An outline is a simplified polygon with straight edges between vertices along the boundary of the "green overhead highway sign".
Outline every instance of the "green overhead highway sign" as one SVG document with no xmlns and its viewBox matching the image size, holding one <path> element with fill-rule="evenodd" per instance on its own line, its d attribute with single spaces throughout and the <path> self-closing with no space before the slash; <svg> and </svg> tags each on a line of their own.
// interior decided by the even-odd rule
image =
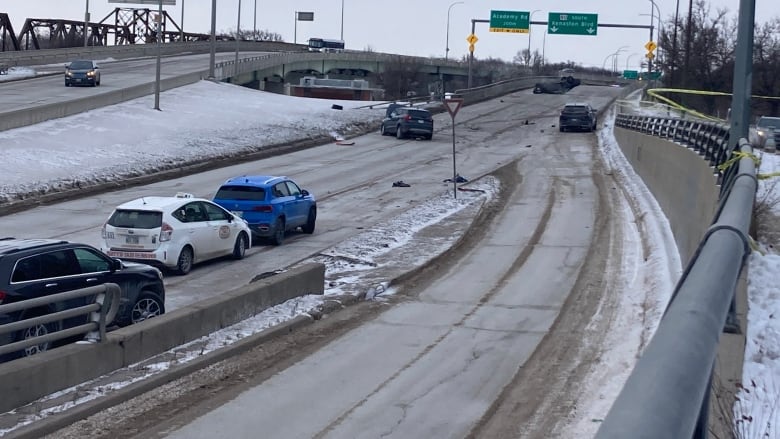
<svg viewBox="0 0 780 439">
<path fill-rule="evenodd" d="M 624 69 L 623 74 L 624 79 L 638 79 L 639 75 L 638 76 L 638 71 L 634 70 L 625 70 Z"/>
<path fill-rule="evenodd" d="M 529 33 L 530 19 L 529 20 L 530 13 L 526 11 L 506 11 L 492 10 L 489 25 L 489 31 L 492 32 Z"/>
<path fill-rule="evenodd" d="M 597 33 L 597 14 L 577 13 L 554 13 L 550 12 L 548 18 L 548 34 L 555 34 L 580 35 L 590 35 L 595 36 Z"/>
</svg>

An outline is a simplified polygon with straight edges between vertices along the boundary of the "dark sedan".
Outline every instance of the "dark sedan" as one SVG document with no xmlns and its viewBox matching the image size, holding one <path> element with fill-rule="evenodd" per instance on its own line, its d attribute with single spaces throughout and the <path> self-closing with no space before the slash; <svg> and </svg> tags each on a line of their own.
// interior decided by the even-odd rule
<svg viewBox="0 0 780 439">
<path fill-rule="evenodd" d="M 66 65 L 65 76 L 65 86 L 68 87 L 74 85 L 81 85 L 100 86 L 101 82 L 101 75 L 98 64 L 91 60 L 75 60 Z"/>
</svg>

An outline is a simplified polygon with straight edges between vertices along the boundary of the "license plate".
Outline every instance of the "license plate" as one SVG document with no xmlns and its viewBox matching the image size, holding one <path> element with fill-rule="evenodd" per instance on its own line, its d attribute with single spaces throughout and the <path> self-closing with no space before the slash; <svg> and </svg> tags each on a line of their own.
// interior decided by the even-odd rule
<svg viewBox="0 0 780 439">
<path fill-rule="evenodd" d="M 418 123 L 423 123 L 426 121 L 420 120 L 418 120 Z"/>
<path fill-rule="evenodd" d="M 126 243 L 129 244 L 138 244 L 139 242 L 139 237 L 137 236 L 126 236 Z"/>
<path fill-rule="evenodd" d="M 243 211 L 231 211 L 232 214 L 240 218 L 242 218 L 243 214 Z"/>
<path fill-rule="evenodd" d="M 78 79 L 77 77 L 76 82 L 80 82 L 83 80 L 79 78 Z"/>
</svg>

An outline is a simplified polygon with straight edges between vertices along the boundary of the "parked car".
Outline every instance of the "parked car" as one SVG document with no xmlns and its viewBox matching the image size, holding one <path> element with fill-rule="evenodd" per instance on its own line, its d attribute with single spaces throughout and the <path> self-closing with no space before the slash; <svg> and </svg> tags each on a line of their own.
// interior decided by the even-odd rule
<svg viewBox="0 0 780 439">
<path fill-rule="evenodd" d="M 68 87 L 72 85 L 82 85 L 101 86 L 101 75 L 98 64 L 91 60 L 76 60 L 66 64 L 65 77 L 65 86 Z"/>
<path fill-rule="evenodd" d="M 402 139 L 406 137 L 421 137 L 429 140 L 432 139 L 434 126 L 432 115 L 428 110 L 412 107 L 404 107 L 398 104 L 392 104 L 387 107 L 386 116 L 381 123 L 380 130 L 380 135 L 395 135 L 398 139 Z"/>
<path fill-rule="evenodd" d="M 755 130 L 757 138 L 754 144 L 755 146 L 763 148 L 773 144 L 776 149 L 780 144 L 780 117 L 775 117 L 761 116 L 756 124 L 756 128 Z"/>
<path fill-rule="evenodd" d="M 565 105 L 560 114 L 559 119 L 559 130 L 563 132 L 571 129 L 591 131 L 595 131 L 597 124 L 597 110 L 593 108 L 587 103 L 571 103 Z"/>
<path fill-rule="evenodd" d="M 273 245 L 282 245 L 286 232 L 300 227 L 304 233 L 312 234 L 315 229 L 317 214 L 317 206 L 315 196 L 286 176 L 256 175 L 254 176 L 242 176 L 228 179 L 218 190 L 212 201 L 247 221 L 253 234 L 258 237 L 269 238 Z"/>
<path fill-rule="evenodd" d="M 229 255 L 236 259 L 242 259 L 251 244 L 251 233 L 246 221 L 208 200 L 195 197 L 191 194 L 180 193 L 175 196 L 156 196 L 139 198 L 116 207 L 102 228 L 102 251 L 112 257 L 158 265 L 183 275 L 190 272 L 194 264 L 211 259 Z"/>
<path fill-rule="evenodd" d="M 120 306 L 114 323 L 123 326 L 138 322 L 163 314 L 165 310 L 165 292 L 162 273 L 154 267 L 122 261 L 107 256 L 97 249 L 88 245 L 48 239 L 23 239 L 5 238 L 0 240 L 0 304 L 7 304 L 107 283 L 115 283 L 122 289 Z M 79 316 L 54 323 L 39 324 L 10 335 L 0 336 L 0 344 L 22 340 L 77 326 L 87 322 L 87 316 Z M 0 315 L 0 323 L 7 323 L 64 310 L 88 304 L 90 299 L 86 297 L 7 314 Z M 24 356 L 50 349 L 52 343 L 48 342 L 25 349 Z"/>
</svg>

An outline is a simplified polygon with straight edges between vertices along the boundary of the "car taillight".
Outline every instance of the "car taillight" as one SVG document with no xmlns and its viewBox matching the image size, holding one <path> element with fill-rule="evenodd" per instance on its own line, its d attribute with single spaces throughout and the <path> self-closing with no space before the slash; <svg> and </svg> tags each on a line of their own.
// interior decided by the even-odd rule
<svg viewBox="0 0 780 439">
<path fill-rule="evenodd" d="M 273 210 L 272 206 L 268 205 L 257 205 L 259 206 L 254 206 L 252 210 L 261 212 L 265 213 L 269 213 L 273 212 Z"/>
<path fill-rule="evenodd" d="M 411 116 L 407 114 L 404 116 L 404 120 L 408 121 L 411 120 Z"/>
<path fill-rule="evenodd" d="M 173 228 L 168 224 L 164 222 L 163 221 L 161 228 L 161 230 L 159 240 L 160 242 L 169 241 L 173 232 Z"/>
<path fill-rule="evenodd" d="M 114 239 L 114 233 L 112 232 L 108 232 L 106 229 L 107 224 L 104 223 L 101 230 L 101 237 L 104 239 Z"/>
<path fill-rule="evenodd" d="M 4 300 L 5 299 L 7 294 L 5 292 L 1 291 L 0 292 L 0 304 L 2 304 Z"/>
</svg>

